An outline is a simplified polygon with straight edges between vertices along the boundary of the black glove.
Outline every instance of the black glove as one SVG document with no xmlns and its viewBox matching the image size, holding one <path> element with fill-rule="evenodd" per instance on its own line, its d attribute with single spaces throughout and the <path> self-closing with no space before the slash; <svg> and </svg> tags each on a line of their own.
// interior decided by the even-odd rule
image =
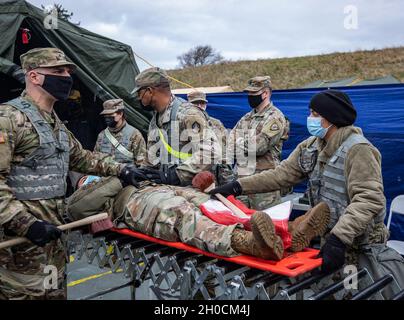
<svg viewBox="0 0 404 320">
<path fill-rule="evenodd" d="M 176 166 L 173 166 L 169 167 L 162 167 L 161 169 L 147 168 L 143 168 L 145 171 L 146 176 L 150 179 L 149 180 L 159 184 L 175 185 L 179 185 L 182 183 L 181 182 L 176 172 Z"/>
<path fill-rule="evenodd" d="M 226 197 L 230 195 L 238 196 L 242 194 L 242 188 L 240 184 L 237 180 L 235 180 L 231 182 L 215 188 L 208 192 L 213 196 L 214 196 L 214 194 L 218 193 Z"/>
<path fill-rule="evenodd" d="M 321 249 L 318 257 L 324 259 L 321 267 L 321 271 L 326 274 L 331 273 L 339 269 L 344 265 L 345 261 L 346 246 L 338 237 L 331 233 L 330 235 Z"/>
<path fill-rule="evenodd" d="M 139 187 L 139 182 L 146 180 L 150 180 L 149 179 L 144 172 L 144 170 L 133 165 L 126 165 L 121 171 L 118 176 L 120 180 L 121 180 L 124 187 L 129 186 L 127 185 L 132 185 L 136 187 Z"/>
<path fill-rule="evenodd" d="M 62 235 L 62 231 L 52 224 L 48 222 L 44 221 L 36 221 L 29 227 L 25 237 L 28 238 L 34 244 L 42 247 L 50 241 L 59 239 Z"/>
</svg>

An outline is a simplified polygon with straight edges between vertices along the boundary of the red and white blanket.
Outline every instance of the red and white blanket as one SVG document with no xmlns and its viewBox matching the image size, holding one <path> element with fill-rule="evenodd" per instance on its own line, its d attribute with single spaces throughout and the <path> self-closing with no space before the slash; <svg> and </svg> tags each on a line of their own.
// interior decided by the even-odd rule
<svg viewBox="0 0 404 320">
<path fill-rule="evenodd" d="M 250 218 L 241 218 L 237 216 L 221 202 L 217 200 L 211 199 L 200 205 L 202 213 L 217 223 L 225 225 L 231 225 L 239 223 L 244 225 L 246 230 L 251 230 L 250 222 Z M 268 214 L 271 218 L 274 224 L 276 232 L 279 235 L 283 241 L 285 250 L 291 246 L 291 235 L 288 230 L 288 222 L 292 209 L 292 205 L 291 201 L 288 201 L 262 211 Z M 238 200 L 233 196 L 229 196 L 227 199 L 233 203 L 247 215 L 250 216 L 256 211 L 246 207 L 242 202 Z"/>
</svg>

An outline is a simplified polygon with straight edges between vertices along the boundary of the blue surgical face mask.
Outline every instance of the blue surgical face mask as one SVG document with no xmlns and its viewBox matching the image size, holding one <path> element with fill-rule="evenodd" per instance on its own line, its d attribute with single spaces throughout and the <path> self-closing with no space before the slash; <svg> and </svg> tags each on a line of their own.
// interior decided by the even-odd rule
<svg viewBox="0 0 404 320">
<path fill-rule="evenodd" d="M 307 116 L 307 128 L 310 134 L 314 136 L 318 137 L 322 139 L 325 137 L 328 131 L 328 129 L 333 125 L 331 125 L 327 128 L 323 128 L 321 124 L 322 117 L 313 117 L 309 116 L 308 118 Z"/>
</svg>

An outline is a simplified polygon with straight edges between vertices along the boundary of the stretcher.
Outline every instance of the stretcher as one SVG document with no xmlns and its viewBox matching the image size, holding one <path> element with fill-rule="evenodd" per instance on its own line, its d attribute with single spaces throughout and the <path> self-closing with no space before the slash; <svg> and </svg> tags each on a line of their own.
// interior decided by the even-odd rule
<svg viewBox="0 0 404 320">
<path fill-rule="evenodd" d="M 322 260 L 321 258 L 316 258 L 319 252 L 319 250 L 308 248 L 301 252 L 293 253 L 286 253 L 283 259 L 279 261 L 266 260 L 255 257 L 244 255 L 233 257 L 226 257 L 217 255 L 180 242 L 171 242 L 156 238 L 128 229 L 122 229 L 114 228 L 112 231 L 128 236 L 151 242 L 170 247 L 202 255 L 235 263 L 241 265 L 289 277 L 296 277 L 321 266 Z"/>
</svg>

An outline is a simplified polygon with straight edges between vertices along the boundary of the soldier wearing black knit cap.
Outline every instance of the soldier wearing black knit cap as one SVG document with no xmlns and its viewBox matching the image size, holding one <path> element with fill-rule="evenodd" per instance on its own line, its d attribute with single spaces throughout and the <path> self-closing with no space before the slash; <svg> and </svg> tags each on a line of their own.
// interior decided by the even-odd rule
<svg viewBox="0 0 404 320">
<path fill-rule="evenodd" d="M 308 190 L 312 207 L 322 205 L 325 210 L 329 209 L 330 217 L 320 254 L 323 259 L 322 272 L 329 273 L 340 269 L 345 265 L 355 265 L 358 269 L 367 268 L 375 280 L 380 278 L 388 273 L 392 273 L 400 286 L 404 288 L 404 259 L 395 251 L 385 246 L 390 233 L 384 224 L 385 212 L 385 200 L 381 168 L 381 154 L 364 136 L 361 129 L 353 125 L 356 119 L 357 113 L 348 95 L 338 90 L 325 90 L 313 96 L 309 105 L 310 114 L 307 119 L 307 128 L 312 136 L 300 143 L 287 159 L 274 169 L 240 179 L 212 190 L 212 194 L 220 193 L 225 196 L 266 192 L 277 190 L 295 185 L 308 179 Z M 313 227 L 310 228 L 307 218 L 310 214 L 298 218 L 290 224 L 290 230 L 296 239 L 301 234 L 313 232 Z M 391 296 L 392 292 L 383 292 Z"/>
</svg>

